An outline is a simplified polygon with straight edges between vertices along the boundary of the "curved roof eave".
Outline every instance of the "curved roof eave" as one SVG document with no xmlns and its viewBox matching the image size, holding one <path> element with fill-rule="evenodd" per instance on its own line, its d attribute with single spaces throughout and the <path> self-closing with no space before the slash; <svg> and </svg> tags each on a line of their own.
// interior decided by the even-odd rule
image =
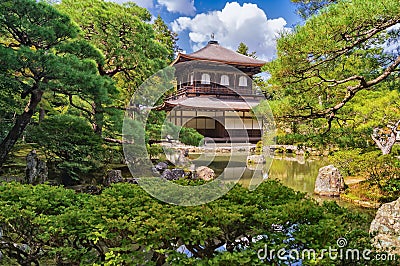
<svg viewBox="0 0 400 266">
<path fill-rule="evenodd" d="M 179 53 L 177 57 L 171 65 L 176 65 L 174 64 L 179 63 L 181 57 L 192 60 L 197 60 L 202 61 L 219 63 L 223 63 L 231 65 L 249 66 L 254 67 L 260 67 L 264 66 L 267 62 L 259 63 L 246 63 L 234 61 L 229 61 L 213 59 L 209 59 L 201 58 L 184 54 Z"/>
</svg>

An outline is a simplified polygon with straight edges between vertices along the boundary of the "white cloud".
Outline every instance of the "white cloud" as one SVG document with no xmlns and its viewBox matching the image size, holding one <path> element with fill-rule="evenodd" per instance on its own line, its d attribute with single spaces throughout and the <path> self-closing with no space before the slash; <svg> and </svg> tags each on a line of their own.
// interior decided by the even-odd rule
<svg viewBox="0 0 400 266">
<path fill-rule="evenodd" d="M 236 2 L 227 3 L 221 11 L 212 11 L 207 13 L 197 14 L 194 18 L 182 17 L 175 20 L 172 24 L 172 28 L 175 32 L 179 32 L 189 31 L 189 37 L 192 43 L 192 48 L 196 50 L 204 46 L 210 38 L 211 33 L 215 33 L 215 38 L 222 45 L 233 50 L 236 50 L 240 42 L 244 42 L 249 47 L 249 51 L 256 51 L 259 58 L 267 60 L 271 59 L 276 54 L 276 39 L 282 31 L 289 29 L 284 27 L 287 23 L 283 18 L 273 19 L 268 19 L 264 11 L 255 4 L 243 4 L 243 6 Z"/>
<path fill-rule="evenodd" d="M 185 15 L 194 15 L 196 10 L 194 6 L 194 0 L 158 0 L 159 4 L 166 7 L 169 12 L 178 13 Z"/>
<path fill-rule="evenodd" d="M 138 6 L 146 8 L 151 8 L 155 5 L 153 5 L 153 0 L 107 0 L 110 1 L 115 2 L 120 4 L 128 2 L 133 2 L 137 4 Z"/>
</svg>

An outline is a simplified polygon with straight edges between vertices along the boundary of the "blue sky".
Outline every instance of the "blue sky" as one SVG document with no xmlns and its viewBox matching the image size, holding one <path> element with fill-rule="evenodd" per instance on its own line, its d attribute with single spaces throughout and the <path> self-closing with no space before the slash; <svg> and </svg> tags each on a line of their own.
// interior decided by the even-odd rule
<svg viewBox="0 0 400 266">
<path fill-rule="evenodd" d="M 250 51 L 256 51 L 259 58 L 269 60 L 275 56 L 276 37 L 283 31 L 290 30 L 294 25 L 299 23 L 302 20 L 296 15 L 294 5 L 288 0 L 255 0 L 241 1 L 243 0 L 230 1 L 212 0 L 214 1 L 200 0 L 132 0 L 140 6 L 147 8 L 155 16 L 159 15 L 167 22 L 171 29 L 178 33 L 179 40 L 178 44 L 186 53 L 190 53 L 199 49 L 205 45 L 210 38 L 211 33 L 215 33 L 215 39 L 219 41 L 222 46 L 235 50 L 240 42 L 246 43 L 249 47 Z M 126 2 L 126 0 L 111 0 L 119 3 Z"/>
</svg>

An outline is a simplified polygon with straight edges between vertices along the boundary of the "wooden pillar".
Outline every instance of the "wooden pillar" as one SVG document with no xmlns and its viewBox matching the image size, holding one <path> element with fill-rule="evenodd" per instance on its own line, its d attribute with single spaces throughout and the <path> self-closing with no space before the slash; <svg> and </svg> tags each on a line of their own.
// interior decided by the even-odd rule
<svg viewBox="0 0 400 266">
<path fill-rule="evenodd" d="M 253 135 L 254 129 L 254 120 L 256 119 L 252 118 L 252 128 L 251 131 Z"/>
<path fill-rule="evenodd" d="M 174 114 L 175 120 L 174 124 L 177 125 L 177 112 L 178 111 L 174 110 Z"/>
<path fill-rule="evenodd" d="M 236 82 L 237 84 L 237 76 L 235 72 L 233 82 L 233 87 L 235 93 L 237 89 Z"/>
</svg>

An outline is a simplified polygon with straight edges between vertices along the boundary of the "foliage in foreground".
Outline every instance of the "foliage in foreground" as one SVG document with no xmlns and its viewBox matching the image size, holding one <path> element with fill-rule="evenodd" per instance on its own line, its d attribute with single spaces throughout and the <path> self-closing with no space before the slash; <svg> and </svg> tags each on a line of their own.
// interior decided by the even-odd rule
<svg viewBox="0 0 400 266">
<path fill-rule="evenodd" d="M 3 262 L 7 261 L 11 265 L 30 265 L 31 263 L 47 265 L 134 265 L 163 265 L 164 263 L 176 265 L 260 265 L 266 262 L 277 265 L 285 263 L 275 256 L 268 261 L 261 261 L 257 256 L 258 251 L 268 244 L 268 250 L 314 248 L 319 256 L 324 248 L 337 248 L 336 241 L 339 237 L 345 237 L 348 241 L 348 248 L 369 248 L 368 225 L 370 221 L 366 216 L 342 208 L 331 202 L 321 205 L 299 193 L 285 187 L 274 181 L 267 181 L 252 192 L 238 186 L 221 198 L 205 205 L 190 207 L 173 206 L 158 201 L 151 197 L 138 186 L 127 184 L 118 184 L 106 189 L 99 195 L 79 194 L 67 189 L 45 185 L 34 186 L 9 183 L 0 186 L 0 217 L 1 233 L 0 250 L 4 256 Z M 303 261 L 303 265 L 380 265 L 369 261 L 331 261 L 327 258 Z M 191 256 L 177 251 L 185 248 Z"/>
</svg>

